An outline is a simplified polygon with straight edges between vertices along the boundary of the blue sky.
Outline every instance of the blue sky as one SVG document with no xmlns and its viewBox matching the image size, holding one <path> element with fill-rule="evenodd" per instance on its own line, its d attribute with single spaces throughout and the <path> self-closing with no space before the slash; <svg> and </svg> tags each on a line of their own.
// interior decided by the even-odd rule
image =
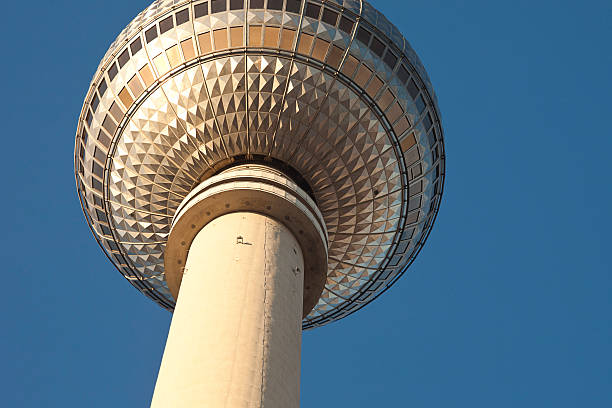
<svg viewBox="0 0 612 408">
<path fill-rule="evenodd" d="M 440 214 L 429 240 L 409 272 L 390 291 L 360 312 L 332 325 L 303 334 L 302 407 L 611 407 L 612 403 L 612 271 L 609 255 L 612 199 L 610 180 L 612 65 L 612 2 L 516 1 L 405 1 L 377 0 L 372 2 L 400 28 L 422 59 L 437 91 L 446 136 L 447 180 Z M 3 256 L 3 328 L 0 340 L 2 407 L 147 407 L 150 400 L 171 316 L 133 289 L 107 261 L 90 234 L 80 210 L 74 184 L 72 155 L 76 122 L 89 81 L 109 44 L 124 26 L 148 4 L 148 0 L 58 1 L 6 2 L 2 30 L 4 54 L 2 67 L 3 159 L 0 163 L 5 187 L 1 208 L 4 215 Z"/>
</svg>

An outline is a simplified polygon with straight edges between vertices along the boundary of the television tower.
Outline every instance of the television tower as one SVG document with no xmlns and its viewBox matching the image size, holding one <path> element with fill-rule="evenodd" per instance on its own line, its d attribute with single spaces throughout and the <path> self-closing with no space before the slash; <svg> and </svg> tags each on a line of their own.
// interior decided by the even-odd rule
<svg viewBox="0 0 612 408">
<path fill-rule="evenodd" d="M 301 332 L 350 315 L 380 295 L 404 273 L 423 246 L 435 220 L 443 191 L 445 160 L 440 115 L 433 87 L 419 58 L 395 26 L 364 0 L 157 0 L 137 16 L 114 40 L 94 75 L 79 118 L 75 148 L 75 176 L 81 205 L 94 236 L 112 263 L 132 285 L 161 306 L 174 313 L 151 407 L 259 407 L 298 408 Z"/>
</svg>

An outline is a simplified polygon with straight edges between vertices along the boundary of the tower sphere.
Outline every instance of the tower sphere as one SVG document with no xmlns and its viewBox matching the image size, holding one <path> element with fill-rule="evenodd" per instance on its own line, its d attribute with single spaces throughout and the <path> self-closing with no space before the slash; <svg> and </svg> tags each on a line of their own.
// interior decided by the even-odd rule
<svg viewBox="0 0 612 408">
<path fill-rule="evenodd" d="M 102 60 L 92 80 L 79 119 L 75 147 L 75 176 L 83 210 L 94 236 L 111 261 L 132 285 L 169 311 L 176 303 L 166 283 L 164 257 L 175 214 L 183 201 L 197 186 L 235 165 L 258 163 L 273 167 L 290 177 L 316 204 L 325 224 L 328 244 L 327 278 L 319 301 L 303 320 L 303 329 L 320 326 L 357 311 L 391 286 L 407 269 L 423 245 L 431 229 L 440 204 L 445 172 L 445 159 L 440 115 L 431 82 L 417 55 L 396 27 L 366 1 L 352 0 L 157 0 L 142 12 L 119 34 Z"/>
</svg>

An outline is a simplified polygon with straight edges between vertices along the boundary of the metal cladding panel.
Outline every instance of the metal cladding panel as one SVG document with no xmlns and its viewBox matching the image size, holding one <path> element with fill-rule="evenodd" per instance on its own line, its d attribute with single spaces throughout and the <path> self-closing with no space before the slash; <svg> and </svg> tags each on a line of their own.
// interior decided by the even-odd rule
<svg viewBox="0 0 612 408">
<path fill-rule="evenodd" d="M 421 62 L 396 27 L 368 3 L 355 0 L 313 1 L 282 1 L 283 9 L 249 8 L 250 0 L 236 10 L 236 2 L 168 0 L 155 2 L 135 18 L 108 49 L 93 79 L 79 119 L 75 148 L 75 173 L 83 210 L 96 239 L 117 268 L 138 289 L 170 311 L 175 303 L 165 283 L 163 257 L 172 219 L 181 201 L 205 176 L 237 157 L 261 156 L 279 160 L 296 169 L 309 184 L 326 223 L 330 239 L 328 277 L 325 290 L 317 306 L 303 322 L 304 328 L 317 327 L 356 311 L 389 288 L 413 261 L 431 230 L 440 204 L 445 171 L 442 129 L 435 94 Z"/>
</svg>

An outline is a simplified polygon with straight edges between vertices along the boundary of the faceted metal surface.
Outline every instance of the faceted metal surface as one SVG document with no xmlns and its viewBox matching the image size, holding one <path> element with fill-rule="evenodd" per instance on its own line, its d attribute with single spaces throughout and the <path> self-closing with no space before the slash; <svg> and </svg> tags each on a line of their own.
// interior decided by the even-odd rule
<svg viewBox="0 0 612 408">
<path fill-rule="evenodd" d="M 355 0 L 313 1 L 289 0 L 223 0 L 201 1 L 156 1 L 134 19 L 110 47 L 93 78 L 79 121 L 75 149 L 75 172 L 82 205 L 92 231 L 112 262 L 135 287 L 170 311 L 175 306 L 164 279 L 163 254 L 172 219 L 183 198 L 205 177 L 237 157 L 271 157 L 293 166 L 310 185 L 328 228 L 330 246 L 327 286 L 317 306 L 304 321 L 304 328 L 316 327 L 348 315 L 373 300 L 397 280 L 417 255 L 430 231 L 438 210 L 444 181 L 444 152 L 439 112 L 433 88 L 417 56 L 395 27 L 367 3 Z"/>
</svg>

